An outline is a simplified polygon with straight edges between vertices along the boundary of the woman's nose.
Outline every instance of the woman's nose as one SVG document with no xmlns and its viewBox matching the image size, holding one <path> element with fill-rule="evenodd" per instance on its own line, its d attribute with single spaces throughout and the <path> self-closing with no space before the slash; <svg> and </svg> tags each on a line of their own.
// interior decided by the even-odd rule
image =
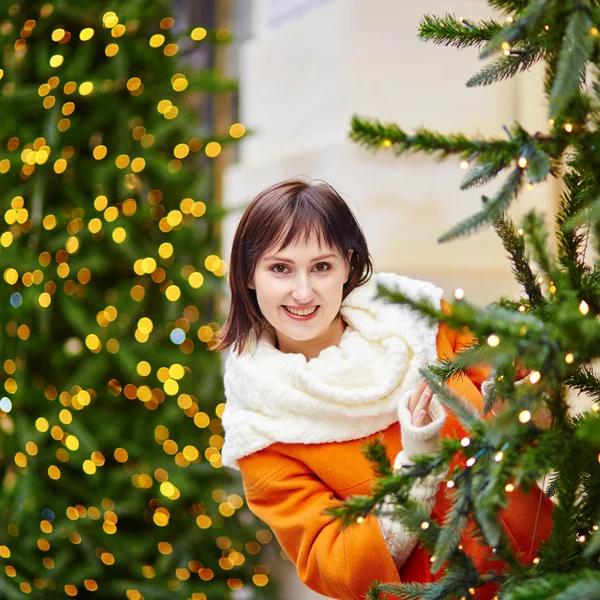
<svg viewBox="0 0 600 600">
<path fill-rule="evenodd" d="M 314 295 L 310 281 L 306 278 L 298 278 L 295 283 L 294 289 L 292 292 L 292 297 L 298 302 L 303 304 L 307 303 L 311 301 Z"/>
</svg>

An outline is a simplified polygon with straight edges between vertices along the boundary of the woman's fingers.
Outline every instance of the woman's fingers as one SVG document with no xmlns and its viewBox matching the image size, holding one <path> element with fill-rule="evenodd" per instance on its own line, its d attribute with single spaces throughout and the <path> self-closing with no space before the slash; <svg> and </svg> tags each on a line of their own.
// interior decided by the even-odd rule
<svg viewBox="0 0 600 600">
<path fill-rule="evenodd" d="M 429 409 L 433 393 L 431 389 L 427 386 L 426 386 L 415 408 L 412 412 L 413 422 L 416 426 L 421 426 L 430 423 L 431 419 L 429 415 Z"/>
<path fill-rule="evenodd" d="M 427 382 L 425 380 L 421 380 L 418 385 L 416 389 L 409 400 L 408 406 L 409 412 L 410 410 L 411 415 L 415 413 L 415 409 L 418 403 L 419 402 L 424 391 L 427 386 Z"/>
<path fill-rule="evenodd" d="M 413 424 L 417 427 L 421 427 L 428 424 L 431 420 L 428 414 L 425 410 L 421 410 L 417 417 L 413 420 Z"/>
</svg>

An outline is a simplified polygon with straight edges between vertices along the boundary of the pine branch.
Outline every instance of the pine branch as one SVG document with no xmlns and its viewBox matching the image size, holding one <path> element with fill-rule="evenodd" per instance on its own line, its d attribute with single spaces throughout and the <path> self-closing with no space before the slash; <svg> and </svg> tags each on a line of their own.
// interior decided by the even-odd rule
<svg viewBox="0 0 600 600">
<path fill-rule="evenodd" d="M 461 184 L 460 189 L 465 190 L 477 186 L 483 185 L 494 179 L 498 174 L 509 165 L 501 160 L 499 163 L 484 163 L 471 168 L 471 169 Z"/>
<path fill-rule="evenodd" d="M 581 392 L 591 395 L 596 402 L 600 402 L 600 376 L 599 376 L 587 366 L 583 366 L 576 372 L 572 374 L 566 379 L 565 384 L 578 390 Z"/>
<path fill-rule="evenodd" d="M 489 224 L 500 214 L 507 209 L 514 197 L 517 196 L 523 183 L 523 169 L 517 167 L 511 174 L 503 186 L 498 193 L 493 199 L 486 202 L 483 210 L 462 221 L 440 237 L 438 242 L 443 243 L 454 239 L 472 234 Z"/>
<path fill-rule="evenodd" d="M 350 138 L 359 144 L 377 149 L 386 144 L 390 145 L 396 154 L 400 155 L 406 152 L 423 152 L 429 154 L 441 154 L 441 158 L 456 154 L 467 157 L 476 154 L 483 160 L 494 162 L 504 161 L 510 163 L 520 151 L 521 145 L 517 140 L 484 139 L 472 140 L 461 134 L 444 135 L 421 128 L 416 129 L 414 135 L 409 136 L 397 124 L 384 124 L 377 120 L 369 120 L 353 115 L 351 130 L 349 134 Z"/>
<path fill-rule="evenodd" d="M 536 33 L 542 26 L 548 10 L 550 9 L 551 0 L 533 0 L 521 13 L 518 19 L 501 29 L 484 48 L 480 54 L 480 58 L 486 58 L 497 51 L 504 50 L 503 44 L 508 43 L 511 47 L 524 39 L 531 33 Z"/>
<path fill-rule="evenodd" d="M 491 355 L 489 346 L 478 343 L 473 343 L 472 345 L 461 349 L 454 359 L 439 359 L 429 367 L 429 371 L 436 377 L 438 381 L 445 383 L 455 378 L 466 375 L 469 367 L 489 362 Z"/>
<path fill-rule="evenodd" d="M 546 275 L 559 286 L 564 278 L 555 266 L 553 258 L 550 255 L 548 249 L 548 232 L 544 223 L 544 219 L 533 210 L 526 213 L 523 223 L 523 228 L 533 250 L 534 254 L 534 259 Z"/>
<path fill-rule="evenodd" d="M 372 467 L 377 477 L 380 478 L 391 476 L 393 472 L 391 464 L 387 455 L 386 447 L 381 438 L 379 438 L 361 446 L 361 453 L 372 463 Z"/>
<path fill-rule="evenodd" d="M 566 190 L 561 196 L 556 218 L 557 260 L 567 271 L 571 285 L 576 289 L 581 287 L 584 276 L 590 269 L 585 263 L 585 251 L 588 234 L 577 230 L 579 226 L 575 225 L 575 217 L 583 216 L 588 196 L 587 191 L 581 189 L 583 182 L 582 177 L 577 173 L 572 171 L 564 176 Z M 598 215 L 600 218 L 600 203 L 598 203 Z"/>
<path fill-rule="evenodd" d="M 508 12 L 517 12 L 522 10 L 528 6 L 530 0 L 488 0 L 491 7 Z"/>
<path fill-rule="evenodd" d="M 495 230 L 502 242 L 504 247 L 508 253 L 511 260 L 511 269 L 518 283 L 522 285 L 529 299 L 531 306 L 543 306 L 545 302 L 537 277 L 533 272 L 525 250 L 525 245 L 523 236 L 519 235 L 513 223 L 505 213 L 501 213 L 492 222 Z"/>
<path fill-rule="evenodd" d="M 566 574 L 552 573 L 545 573 L 543 578 L 533 578 L 502 595 L 503 600 L 598 600 L 600 596 L 600 571 L 578 570 Z"/>
<path fill-rule="evenodd" d="M 453 497 L 453 505 L 451 509 L 445 517 L 443 525 L 438 537 L 435 550 L 435 559 L 430 570 L 434 573 L 438 572 L 446 560 L 448 560 L 459 545 L 461 537 L 467 526 L 468 522 L 470 503 L 469 499 L 470 495 L 470 477 L 464 477 L 462 487 L 454 490 Z"/>
<path fill-rule="evenodd" d="M 459 598 L 470 594 L 468 590 L 496 579 L 489 575 L 479 575 L 470 558 L 463 552 L 455 549 L 455 562 L 452 569 L 447 572 L 443 578 L 434 583 L 421 584 L 417 583 L 380 584 L 380 590 L 394 594 L 398 598 L 409 600 L 446 600 L 450 598 Z"/>
<path fill-rule="evenodd" d="M 493 62 L 482 69 L 467 81 L 467 87 L 487 86 L 510 78 L 521 72 L 529 70 L 535 64 L 544 58 L 544 54 L 537 46 L 531 45 L 523 45 L 511 51 L 510 55 L 500 57 Z"/>
<path fill-rule="evenodd" d="M 550 96 L 550 116 L 554 117 L 560 113 L 572 97 L 580 88 L 585 77 L 586 65 L 592 50 L 590 31 L 593 25 L 589 12 L 591 8 L 588 2 L 581 0 L 580 4 L 575 4 L 574 10 L 570 16 L 556 70 L 556 74 Z"/>
<path fill-rule="evenodd" d="M 442 17 L 425 15 L 419 24 L 419 38 L 429 41 L 439 45 L 452 46 L 459 49 L 474 46 L 478 47 L 490 40 L 502 27 L 498 22 L 492 20 L 479 22 L 475 25 L 469 21 L 458 19 L 453 15 L 447 14 Z"/>
<path fill-rule="evenodd" d="M 478 414 L 466 401 L 462 399 L 449 389 L 441 384 L 432 374 L 428 369 L 421 369 L 420 372 L 423 377 L 429 384 L 434 393 L 441 401 L 445 405 L 452 411 L 466 428 L 471 431 L 476 429 L 481 425 L 481 420 Z"/>
</svg>

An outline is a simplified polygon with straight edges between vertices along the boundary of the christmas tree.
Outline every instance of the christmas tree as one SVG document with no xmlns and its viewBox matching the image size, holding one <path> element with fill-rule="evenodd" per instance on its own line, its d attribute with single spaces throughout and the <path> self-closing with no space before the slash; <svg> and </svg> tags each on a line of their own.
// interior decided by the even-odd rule
<svg viewBox="0 0 600 600">
<path fill-rule="evenodd" d="M 273 591 L 261 548 L 273 538 L 246 510 L 238 481 L 221 468 L 223 391 L 219 354 L 210 351 L 227 264 L 218 256 L 221 210 L 216 195 L 215 159 L 246 132 L 239 122 L 213 132 L 210 103 L 236 89 L 236 83 L 197 60 L 232 38 L 228 29 L 175 23 L 170 2 L 31 1 L 0 3 L 2 122 L 0 126 L 0 192 L 2 196 L 0 338 L 3 390 L 0 401 L 0 598 L 66 598 L 140 599 L 268 598 Z"/>
<path fill-rule="evenodd" d="M 463 439 L 445 439 L 439 453 L 416 458 L 413 464 L 394 471 L 382 445 L 375 443 L 365 450 L 380 477 L 370 497 L 354 497 L 332 513 L 348 524 L 379 508 L 387 493 L 397 498 L 395 517 L 415 533 L 430 552 L 434 582 L 373 585 L 370 598 L 384 591 L 400 598 L 440 599 L 478 597 L 483 585 L 494 584 L 502 600 L 583 599 L 600 598 L 600 377 L 593 366 L 600 353 L 600 263 L 596 258 L 600 245 L 600 87 L 597 76 L 600 65 L 600 4 L 595 0 L 490 0 L 488 4 L 503 16 L 478 23 L 451 15 L 424 17 L 420 24 L 420 37 L 446 46 L 479 48 L 481 57 L 493 59 L 468 81 L 467 86 L 489 85 L 513 76 L 540 62 L 545 66 L 544 90 L 548 103 L 548 131 L 530 132 L 518 122 L 506 127 L 506 138 L 468 137 L 418 129 L 409 134 L 396 124 L 355 116 L 350 136 L 358 143 L 375 150 L 383 148 L 395 153 L 424 152 L 441 158 L 457 157 L 470 167 L 461 188 L 483 185 L 500 175 L 504 182 L 492 197 L 483 196 L 481 209 L 440 236 L 443 243 L 493 226 L 511 259 L 513 271 L 524 292 L 518 299 L 504 297 L 484 308 L 472 305 L 457 289 L 449 314 L 388 289 L 379 289 L 383 298 L 410 306 L 417 312 L 458 331 L 466 325 L 475 337 L 455 358 L 434 363 L 422 374 L 468 433 Z M 539 547 L 517 557 L 498 516 L 518 490 L 530 490 L 540 481 L 554 502 L 551 533 Z M 541 183 L 551 177 L 562 178 L 563 188 L 554 226 L 555 250 L 551 250 L 550 233 L 539 210 L 530 211 L 516 224 L 509 211 L 524 185 Z M 436 522 L 407 499 L 413 479 L 449 466 L 446 490 L 451 506 L 442 522 Z M 466 376 L 470 367 L 483 364 L 492 367 L 483 415 L 473 413 L 448 387 L 454 378 Z M 480 572 L 459 542 L 468 530 L 504 567 Z M 566 398 L 569 389 L 588 394 L 593 401 L 593 412 L 572 415 Z M 528 375 L 516 385 L 518 370 Z M 529 515 L 534 526 L 539 515 Z"/>
</svg>

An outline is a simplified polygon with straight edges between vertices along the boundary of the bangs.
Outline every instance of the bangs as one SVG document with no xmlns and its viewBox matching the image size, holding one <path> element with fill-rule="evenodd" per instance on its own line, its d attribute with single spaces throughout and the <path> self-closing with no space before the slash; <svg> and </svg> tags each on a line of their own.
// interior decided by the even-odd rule
<svg viewBox="0 0 600 600">
<path fill-rule="evenodd" d="M 270 217 L 270 223 L 267 229 L 262 246 L 269 250 L 275 249 L 283 250 L 291 245 L 303 242 L 308 243 L 312 236 L 316 236 L 320 248 L 337 249 L 343 256 L 344 252 L 344 240 L 337 235 L 335 228 L 331 226 L 331 218 L 324 209 L 322 201 L 319 205 L 318 200 L 305 190 L 302 199 L 298 193 L 283 206 L 279 206 Z"/>
</svg>

